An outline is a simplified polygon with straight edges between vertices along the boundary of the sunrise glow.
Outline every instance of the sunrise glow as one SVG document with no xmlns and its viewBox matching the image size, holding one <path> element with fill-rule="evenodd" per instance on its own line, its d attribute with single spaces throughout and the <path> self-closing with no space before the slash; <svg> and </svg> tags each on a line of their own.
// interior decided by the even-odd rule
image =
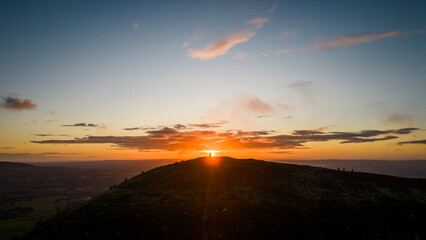
<svg viewBox="0 0 426 240">
<path fill-rule="evenodd" d="M 426 157 L 426 116 L 425 103 L 426 27 L 422 7 L 406 4 L 406 9 L 389 2 L 386 9 L 405 9 L 399 14 L 384 9 L 382 3 L 369 3 L 367 12 L 361 5 L 342 4 L 319 5 L 314 15 L 301 3 L 284 4 L 279 1 L 249 1 L 187 2 L 184 7 L 178 2 L 167 2 L 163 8 L 150 0 L 125 4 L 104 3 L 105 11 L 94 11 L 99 5 L 74 3 L 75 7 L 57 6 L 43 8 L 36 3 L 6 5 L 2 29 L 5 37 L 4 45 L 0 45 L 2 70 L 0 74 L 0 161 L 57 161 L 123 159 L 186 159 L 209 155 L 233 156 L 242 158 L 283 159 L 422 159 Z M 344 12 L 349 14 L 337 21 L 333 14 Z M 78 22 L 71 16 L 82 16 Z M 360 14 L 369 20 L 359 20 Z M 409 18 L 403 15 L 411 11 Z"/>
</svg>

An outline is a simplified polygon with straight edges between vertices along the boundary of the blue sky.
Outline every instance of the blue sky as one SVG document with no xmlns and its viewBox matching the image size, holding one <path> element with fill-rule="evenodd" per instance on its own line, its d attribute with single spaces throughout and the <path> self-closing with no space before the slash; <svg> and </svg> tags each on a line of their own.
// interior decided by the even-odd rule
<svg viewBox="0 0 426 240">
<path fill-rule="evenodd" d="M 422 1 L 361 1 L 353 2 L 331 1 L 114 1 L 43 1 L 2 2 L 0 18 L 0 94 L 3 99 L 11 96 L 20 99 L 29 99 L 37 105 L 36 109 L 14 111 L 6 108 L 0 110 L 1 119 L 0 130 L 7 132 L 0 140 L 1 146 L 16 145 L 9 153 L 35 152 L 33 132 L 64 132 L 60 125 L 84 122 L 105 126 L 103 130 L 91 131 L 73 130 L 72 137 L 82 137 L 88 135 L 125 135 L 137 133 L 123 132 L 123 128 L 138 126 L 170 126 L 177 124 L 228 121 L 220 130 L 238 129 L 247 130 L 273 130 L 279 133 L 288 133 L 298 129 L 326 128 L 330 131 L 359 131 L 367 129 L 395 129 L 407 127 L 419 128 L 415 135 L 407 136 L 405 140 L 420 140 L 424 138 L 426 90 L 426 3 Z M 424 145 L 410 144 L 416 153 L 415 158 L 425 157 Z M 245 104 L 255 98 L 271 107 L 266 108 Z M 401 149 L 396 138 L 393 149 Z"/>
</svg>

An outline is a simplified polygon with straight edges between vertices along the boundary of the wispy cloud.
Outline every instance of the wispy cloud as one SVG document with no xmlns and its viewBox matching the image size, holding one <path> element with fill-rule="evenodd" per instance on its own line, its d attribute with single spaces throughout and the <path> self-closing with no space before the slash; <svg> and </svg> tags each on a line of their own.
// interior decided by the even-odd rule
<svg viewBox="0 0 426 240">
<path fill-rule="evenodd" d="M 273 51 L 271 50 L 266 50 L 261 52 L 260 54 L 266 57 L 269 57 L 273 55 L 277 56 L 291 52 L 293 50 L 287 49 L 278 49 Z"/>
<path fill-rule="evenodd" d="M 246 121 L 250 118 L 254 118 L 260 115 L 270 115 L 276 112 L 277 110 L 282 111 L 286 111 L 290 109 L 290 107 L 284 104 L 275 104 L 267 102 L 252 94 L 248 93 L 235 93 L 228 99 L 222 101 L 215 107 L 209 110 L 201 119 L 213 120 L 218 118 L 221 119 L 228 119 L 240 121 Z"/>
<path fill-rule="evenodd" d="M 176 124 L 172 126 L 167 126 L 147 127 L 133 127 L 125 128 L 122 130 L 131 131 L 138 130 L 142 130 L 148 133 L 152 133 L 152 132 L 160 130 L 169 129 L 170 131 L 179 130 L 186 130 L 198 128 L 218 128 L 225 124 L 229 123 L 228 121 L 222 120 L 220 121 L 208 123 L 200 123 L 180 124 Z"/>
<path fill-rule="evenodd" d="M 68 136 L 70 135 L 62 134 L 32 134 L 33 136 L 44 137 L 59 136 L 65 136 L 63 137 Z"/>
<path fill-rule="evenodd" d="M 231 54 L 233 59 L 240 60 L 245 59 L 248 54 L 244 52 L 238 51 L 236 51 Z"/>
<path fill-rule="evenodd" d="M 384 123 L 389 124 L 395 124 L 410 125 L 412 124 L 413 116 L 396 111 L 396 112 L 393 113 L 387 116 L 385 120 L 384 118 Z"/>
<path fill-rule="evenodd" d="M 211 131 L 181 131 L 174 128 L 163 127 L 165 128 L 146 132 L 148 134 L 141 136 L 90 136 L 66 140 L 52 140 L 32 141 L 33 143 L 44 144 L 114 144 L 120 148 L 127 148 L 143 150 L 161 150 L 170 151 L 203 150 L 213 148 L 225 150 L 258 149 L 268 149 L 271 151 L 277 151 L 285 149 L 307 149 L 306 143 L 312 142 L 339 141 L 342 144 L 349 144 L 385 141 L 398 138 L 398 135 L 410 134 L 419 128 L 410 128 L 387 130 L 365 130 L 358 132 L 325 132 L 318 130 L 296 130 L 290 134 L 272 135 L 273 131 L 227 131 L 223 132 Z M 424 143 L 425 139 L 420 141 L 402 142 L 399 144 L 414 143 Z"/>
<path fill-rule="evenodd" d="M 279 4 L 279 1 L 277 0 L 275 0 L 272 6 L 273 7 L 270 7 L 267 11 L 268 14 L 274 12 L 277 8 Z"/>
<path fill-rule="evenodd" d="M 254 31 L 246 29 L 240 29 L 228 34 L 222 36 L 218 38 L 213 42 L 207 45 L 204 49 L 200 50 L 193 49 L 189 49 L 187 56 L 197 59 L 208 60 L 224 54 L 228 53 L 229 49 L 238 44 L 249 41 L 256 33 Z"/>
<path fill-rule="evenodd" d="M 133 29 L 138 30 L 139 28 L 139 23 L 136 21 L 132 23 L 134 24 L 132 25 Z"/>
<path fill-rule="evenodd" d="M 256 28 L 262 28 L 264 24 L 268 22 L 270 20 L 267 18 L 261 17 L 257 17 L 255 18 L 248 21 L 247 20 L 247 24 L 252 25 Z"/>
<path fill-rule="evenodd" d="M 8 147 L 0 147 L 0 149 L 5 150 L 12 149 L 15 147 L 6 146 Z"/>
<path fill-rule="evenodd" d="M 192 124 L 188 124 L 189 127 L 206 128 L 218 128 L 225 124 L 230 123 L 227 121 L 223 121 L 222 119 L 222 121 L 211 123 Z"/>
<path fill-rule="evenodd" d="M 13 111 L 17 111 L 19 112 L 23 110 L 32 110 L 37 108 L 37 105 L 32 102 L 31 100 L 27 99 L 21 99 L 17 97 L 9 96 L 3 98 L 3 102 L 0 105 L 1 108 L 7 109 Z"/>
<path fill-rule="evenodd" d="M 163 128 L 163 126 L 153 127 L 147 126 L 143 126 L 145 127 L 132 127 L 124 128 L 123 130 L 129 131 L 140 130 L 146 131 L 149 130 L 153 130 L 161 128 Z"/>
<path fill-rule="evenodd" d="M 262 55 L 266 57 L 268 57 L 272 55 L 274 53 L 270 50 L 264 50 L 266 51 L 262 51 L 261 54 Z"/>
<path fill-rule="evenodd" d="M 63 125 L 60 126 L 67 127 L 98 127 L 98 125 L 97 124 L 89 123 L 77 123 L 73 124 Z"/>
<path fill-rule="evenodd" d="M 424 30 L 415 30 L 411 31 L 398 31 L 382 32 L 362 34 L 350 36 L 346 36 L 318 43 L 312 49 L 319 50 L 324 50 L 333 48 L 348 47 L 354 45 L 361 44 L 361 43 L 377 41 L 384 38 L 403 36 L 406 35 L 419 34 L 424 32 Z"/>
<path fill-rule="evenodd" d="M 297 33 L 298 32 L 294 30 L 290 30 L 288 31 L 284 31 L 279 34 L 279 36 L 281 39 L 294 38 L 296 37 Z"/>
<path fill-rule="evenodd" d="M 280 55 L 285 54 L 290 52 L 290 50 L 288 49 L 278 49 L 275 51 L 275 55 L 279 56 Z"/>
<path fill-rule="evenodd" d="M 417 140 L 407 141 L 397 143 L 400 145 L 409 144 L 426 144 L 426 139 L 422 140 Z"/>
<path fill-rule="evenodd" d="M 314 98 L 313 83 L 309 81 L 299 81 L 291 83 L 288 87 L 291 88 L 292 88 L 299 92 L 307 102 L 312 103 L 314 102 Z"/>
</svg>

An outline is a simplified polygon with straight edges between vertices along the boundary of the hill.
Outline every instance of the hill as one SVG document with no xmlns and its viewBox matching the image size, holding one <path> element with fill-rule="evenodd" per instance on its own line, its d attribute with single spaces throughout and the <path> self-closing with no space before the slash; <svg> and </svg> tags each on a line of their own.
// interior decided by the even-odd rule
<svg viewBox="0 0 426 240">
<path fill-rule="evenodd" d="M 424 239 L 426 235 L 426 223 L 423 218 L 426 213 L 426 179 L 411 179 L 364 173 L 338 171 L 314 167 L 275 163 L 249 159 L 213 158 L 218 164 L 209 164 L 210 158 L 200 158 L 160 167 L 141 174 L 78 206 L 63 211 L 30 232 L 24 239 Z"/>
</svg>

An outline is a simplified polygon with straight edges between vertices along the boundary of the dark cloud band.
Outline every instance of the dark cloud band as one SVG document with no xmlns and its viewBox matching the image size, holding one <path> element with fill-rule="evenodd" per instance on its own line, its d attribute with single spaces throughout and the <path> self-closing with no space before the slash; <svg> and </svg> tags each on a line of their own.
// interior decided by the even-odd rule
<svg viewBox="0 0 426 240">
<path fill-rule="evenodd" d="M 358 132 L 325 132 L 318 130 L 297 130 L 290 134 L 284 135 L 271 135 L 274 131 L 229 131 L 225 132 L 207 131 L 182 131 L 175 128 L 163 127 L 162 129 L 146 131 L 146 135 L 142 136 L 90 136 L 66 140 L 52 140 L 32 141 L 33 143 L 46 144 L 114 144 L 118 147 L 145 150 L 165 150 L 169 151 L 188 150 L 202 150 L 210 148 L 215 148 L 225 150 L 256 149 L 269 149 L 273 150 L 286 149 L 297 149 L 306 148 L 305 144 L 310 142 L 329 141 L 338 140 L 341 144 L 356 143 L 363 143 L 389 140 L 399 138 L 395 135 L 408 134 L 419 129 L 417 128 L 407 128 L 391 130 L 365 130 Z"/>
</svg>

